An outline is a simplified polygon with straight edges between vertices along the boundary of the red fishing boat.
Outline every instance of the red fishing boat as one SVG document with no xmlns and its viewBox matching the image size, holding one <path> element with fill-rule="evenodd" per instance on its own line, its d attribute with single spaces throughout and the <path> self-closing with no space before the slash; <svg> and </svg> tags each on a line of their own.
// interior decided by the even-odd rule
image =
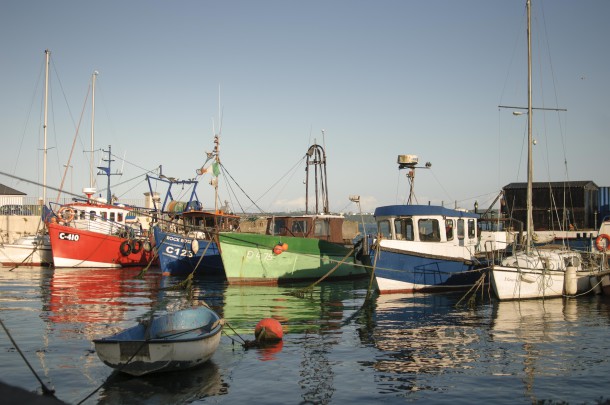
<svg viewBox="0 0 610 405">
<path fill-rule="evenodd" d="M 54 214 L 47 223 L 55 267 L 114 267 L 147 266 L 153 258 L 152 245 L 146 233 L 143 232 L 138 220 L 128 222 L 127 218 L 133 209 L 120 205 L 112 205 L 92 199 L 93 189 L 85 189 L 87 200 L 62 205 L 57 209 L 53 209 Z"/>
</svg>

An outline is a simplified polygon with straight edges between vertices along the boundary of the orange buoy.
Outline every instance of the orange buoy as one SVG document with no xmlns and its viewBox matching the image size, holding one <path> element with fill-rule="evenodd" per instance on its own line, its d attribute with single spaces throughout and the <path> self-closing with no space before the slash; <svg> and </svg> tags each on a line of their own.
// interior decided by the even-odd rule
<svg viewBox="0 0 610 405">
<path fill-rule="evenodd" d="M 258 322 L 255 328 L 255 336 L 257 341 L 262 342 L 271 342 L 275 341 L 282 340 L 283 336 L 283 330 L 280 322 L 275 319 L 271 318 L 265 318 Z"/>
<path fill-rule="evenodd" d="M 288 245 L 287 243 L 283 243 L 281 246 L 283 251 L 289 250 L 288 249 Z"/>
<path fill-rule="evenodd" d="M 284 251 L 281 244 L 278 244 L 274 246 L 273 251 L 274 254 L 277 255 L 281 254 Z"/>
</svg>

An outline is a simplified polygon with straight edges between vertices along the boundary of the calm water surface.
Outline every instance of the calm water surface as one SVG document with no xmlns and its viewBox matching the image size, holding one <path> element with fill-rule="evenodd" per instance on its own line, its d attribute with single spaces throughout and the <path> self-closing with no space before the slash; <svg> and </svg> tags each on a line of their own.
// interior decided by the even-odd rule
<svg viewBox="0 0 610 405">
<path fill-rule="evenodd" d="M 533 403 L 598 403 L 610 400 L 610 297 L 589 296 L 576 299 L 498 303 L 483 297 L 472 307 L 457 305 L 462 294 L 418 295 L 394 295 L 377 297 L 371 306 L 363 306 L 368 282 L 322 283 L 302 299 L 291 294 L 297 287 L 239 287 L 197 278 L 191 289 L 164 289 L 178 284 L 181 280 L 162 277 L 157 268 L 138 278 L 139 270 L 87 270 L 23 268 L 11 271 L 3 267 L 0 271 L 0 317 L 43 382 L 56 390 L 56 397 L 68 403 L 83 403 L 126 404 L 211 403 L 233 404 L 241 402 L 274 404 L 376 402 L 470 403 L 488 401 L 498 404 Z M 160 313 L 206 302 L 228 321 L 220 346 L 210 362 L 189 371 L 136 378 L 114 372 L 97 358 L 91 340 L 130 326 L 153 311 Z M 0 332 L 0 381 L 40 393 L 40 385 L 2 330 Z M 277 346 L 244 350 L 241 340 L 252 340 L 255 324 L 267 316 L 280 320 L 285 330 L 285 340 Z"/>
</svg>

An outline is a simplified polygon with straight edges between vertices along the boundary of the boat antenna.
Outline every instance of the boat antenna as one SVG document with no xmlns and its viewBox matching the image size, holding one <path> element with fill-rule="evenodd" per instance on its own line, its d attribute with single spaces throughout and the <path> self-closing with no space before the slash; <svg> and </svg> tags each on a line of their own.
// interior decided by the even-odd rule
<svg viewBox="0 0 610 405">
<path fill-rule="evenodd" d="M 407 176 L 410 185 L 409 196 L 407 201 L 407 205 L 412 205 L 414 200 L 418 204 L 415 194 L 415 168 L 421 168 L 430 169 L 432 165 L 430 162 L 426 162 L 425 166 L 417 166 L 418 162 L 418 157 L 415 155 L 398 155 L 397 162 L 399 166 L 399 170 L 405 169 L 409 169 Z"/>
<path fill-rule="evenodd" d="M 112 204 L 111 182 L 110 179 L 112 175 L 122 175 L 122 172 L 118 172 L 114 173 L 111 172 L 111 162 L 116 161 L 112 159 L 111 148 L 110 144 L 107 151 L 102 149 L 103 152 L 108 154 L 108 158 L 106 159 L 102 157 L 102 161 L 107 162 L 107 166 L 99 166 L 97 167 L 100 171 L 96 174 L 101 175 L 107 175 L 107 203 Z"/>
</svg>

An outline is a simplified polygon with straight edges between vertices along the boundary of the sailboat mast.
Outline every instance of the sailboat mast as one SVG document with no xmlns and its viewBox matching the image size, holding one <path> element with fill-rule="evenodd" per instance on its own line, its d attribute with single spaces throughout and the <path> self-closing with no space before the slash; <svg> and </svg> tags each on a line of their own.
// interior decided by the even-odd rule
<svg viewBox="0 0 610 405">
<path fill-rule="evenodd" d="M 532 188 L 533 178 L 533 155 L 532 120 L 532 71 L 531 48 L 531 0 L 526 0 L 527 14 L 527 37 L 528 59 L 528 156 L 527 179 L 527 237 L 526 252 L 529 253 L 532 239 L 533 229 L 533 208 L 532 204 L 533 198 L 533 192 Z"/>
<path fill-rule="evenodd" d="M 215 162 L 218 168 L 220 168 L 219 147 L 219 135 L 215 135 L 214 142 L 215 146 L 214 147 Z M 214 185 L 215 193 L 214 203 L 215 205 L 215 212 L 218 212 L 218 177 L 216 177 L 216 181 Z"/>
<path fill-rule="evenodd" d="M 46 203 L 46 194 L 47 172 L 47 131 L 48 109 L 48 92 L 49 72 L 50 56 L 50 52 L 48 49 L 44 51 L 46 56 L 45 69 L 45 84 L 44 107 L 44 115 L 43 132 L 44 136 L 43 157 L 43 189 L 42 204 L 45 205 Z"/>
<path fill-rule="evenodd" d="M 94 174 L 94 132 L 95 110 L 95 84 L 98 73 L 97 71 L 94 71 L 92 75 L 92 105 L 91 128 L 91 140 L 90 173 L 90 187 L 93 188 L 94 182 L 93 178 Z"/>
</svg>

